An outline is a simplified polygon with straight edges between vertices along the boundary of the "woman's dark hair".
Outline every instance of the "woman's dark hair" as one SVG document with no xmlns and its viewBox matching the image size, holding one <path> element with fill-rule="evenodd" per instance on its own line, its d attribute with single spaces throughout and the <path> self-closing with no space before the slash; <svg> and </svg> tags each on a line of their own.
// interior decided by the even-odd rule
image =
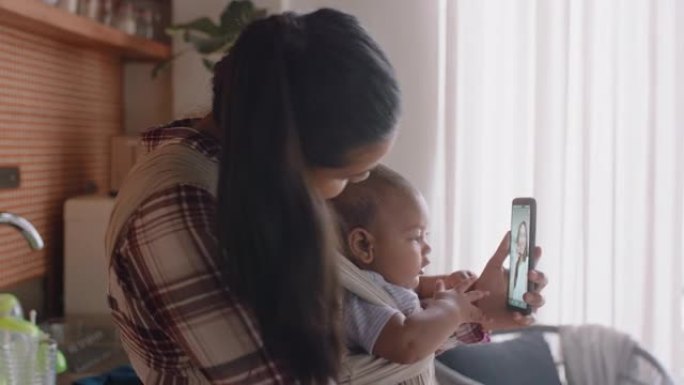
<svg viewBox="0 0 684 385">
<path fill-rule="evenodd" d="M 517 230 L 516 241 L 516 245 L 518 244 L 521 236 L 520 234 L 523 227 L 525 228 L 525 241 L 526 247 L 522 255 L 523 259 L 521 260 L 526 261 L 529 253 L 528 251 L 529 245 L 529 238 L 527 225 L 526 221 L 521 221 L 519 225 Z"/>
<path fill-rule="evenodd" d="M 350 151 L 391 138 L 399 111 L 399 90 L 390 64 L 377 45 L 351 16 L 328 8 L 306 15 L 284 14 L 257 21 L 246 27 L 229 53 L 215 66 L 213 118 L 224 134 L 224 149 L 219 180 L 219 240 L 223 253 L 221 269 L 227 288 L 249 307 L 257 319 L 268 354 L 276 358 L 303 384 L 324 383 L 337 375 L 343 347 L 340 331 L 340 295 L 333 255 L 335 246 L 325 203 L 308 185 L 306 173 L 310 167 L 341 167 L 349 164 Z"/>
</svg>

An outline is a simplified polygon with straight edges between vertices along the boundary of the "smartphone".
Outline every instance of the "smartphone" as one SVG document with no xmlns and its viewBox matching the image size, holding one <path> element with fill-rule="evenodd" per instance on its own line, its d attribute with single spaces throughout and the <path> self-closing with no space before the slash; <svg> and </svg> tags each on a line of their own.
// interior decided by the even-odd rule
<svg viewBox="0 0 684 385">
<path fill-rule="evenodd" d="M 529 291 L 531 284 L 528 279 L 528 274 L 530 270 L 534 268 L 531 258 L 535 245 L 536 221 L 536 202 L 534 198 L 515 198 L 512 202 L 511 229 L 511 237 L 509 253 L 509 275 L 507 304 L 509 309 L 520 312 L 526 315 L 531 313 L 531 309 L 523 299 L 523 295 Z"/>
</svg>

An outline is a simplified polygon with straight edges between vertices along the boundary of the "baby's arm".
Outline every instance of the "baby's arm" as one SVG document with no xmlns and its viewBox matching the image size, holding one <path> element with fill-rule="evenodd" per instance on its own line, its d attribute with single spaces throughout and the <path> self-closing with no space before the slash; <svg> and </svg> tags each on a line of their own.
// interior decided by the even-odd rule
<svg viewBox="0 0 684 385">
<path fill-rule="evenodd" d="M 434 298 L 424 310 L 416 312 L 407 317 L 399 313 L 392 316 L 381 331 L 373 347 L 373 354 L 397 363 L 408 364 L 416 362 L 434 353 L 462 324 L 470 322 L 481 322 L 483 315 L 472 303 L 484 297 L 486 293 L 479 291 L 464 292 L 469 284 L 460 285 L 454 290 L 445 291 L 442 282 L 435 294 Z"/>
</svg>

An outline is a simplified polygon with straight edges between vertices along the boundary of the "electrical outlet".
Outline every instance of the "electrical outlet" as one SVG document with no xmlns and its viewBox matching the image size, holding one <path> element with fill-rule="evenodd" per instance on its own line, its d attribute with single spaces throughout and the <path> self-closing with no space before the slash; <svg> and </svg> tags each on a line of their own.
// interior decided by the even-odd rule
<svg viewBox="0 0 684 385">
<path fill-rule="evenodd" d="M 20 179 L 20 173 L 18 167 L 0 167 L 0 189 L 4 189 L 17 188 L 19 187 Z"/>
</svg>

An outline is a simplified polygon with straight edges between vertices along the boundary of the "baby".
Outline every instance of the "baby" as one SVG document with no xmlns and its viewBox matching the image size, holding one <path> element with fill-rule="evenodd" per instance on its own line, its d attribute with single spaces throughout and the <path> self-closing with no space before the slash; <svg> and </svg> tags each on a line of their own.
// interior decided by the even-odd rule
<svg viewBox="0 0 684 385">
<path fill-rule="evenodd" d="M 457 273 L 438 279 L 423 277 L 423 268 L 429 264 L 428 254 L 432 251 L 427 240 L 428 216 L 426 203 L 422 195 L 404 177 L 384 166 L 378 166 L 365 181 L 349 185 L 341 195 L 332 201 L 332 206 L 339 219 L 344 255 L 393 298 L 399 309 L 373 304 L 348 291 L 345 295 L 344 320 L 348 347 L 353 351 L 362 351 L 385 358 L 393 362 L 406 364 L 416 362 L 444 348 L 446 342 L 453 336 L 465 343 L 479 342 L 487 338 L 479 323 L 484 321 L 483 314 L 473 303 L 488 294 L 483 291 L 467 291 L 475 280 L 473 274 Z"/>
</svg>

